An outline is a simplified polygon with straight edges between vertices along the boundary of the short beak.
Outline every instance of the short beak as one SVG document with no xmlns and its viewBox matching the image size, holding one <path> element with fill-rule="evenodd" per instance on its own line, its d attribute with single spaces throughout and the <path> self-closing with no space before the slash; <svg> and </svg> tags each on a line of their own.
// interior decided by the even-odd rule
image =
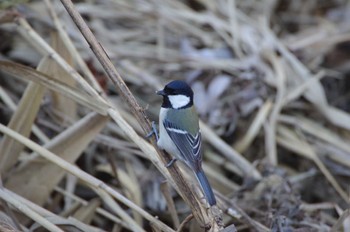
<svg viewBox="0 0 350 232">
<path fill-rule="evenodd" d="M 164 91 L 165 90 L 158 90 L 160 91 L 156 91 L 157 96 L 158 95 L 165 96 L 166 95 Z"/>
</svg>

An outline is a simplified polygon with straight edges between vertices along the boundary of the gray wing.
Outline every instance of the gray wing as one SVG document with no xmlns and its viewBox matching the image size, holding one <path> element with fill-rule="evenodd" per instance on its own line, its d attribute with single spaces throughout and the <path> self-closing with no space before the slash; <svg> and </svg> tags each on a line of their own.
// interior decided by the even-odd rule
<svg viewBox="0 0 350 232">
<path fill-rule="evenodd" d="M 181 129 L 176 125 L 174 123 L 167 121 L 169 120 L 164 120 L 163 124 L 168 134 L 180 152 L 181 157 L 185 163 L 196 171 L 197 169 L 201 167 L 202 156 L 201 155 L 201 135 L 200 131 L 195 135 L 193 135 Z"/>
</svg>

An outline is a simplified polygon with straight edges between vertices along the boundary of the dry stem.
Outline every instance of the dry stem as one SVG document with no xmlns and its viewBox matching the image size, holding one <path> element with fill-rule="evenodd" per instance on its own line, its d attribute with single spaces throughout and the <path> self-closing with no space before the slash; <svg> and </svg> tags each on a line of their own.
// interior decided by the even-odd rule
<svg viewBox="0 0 350 232">
<path fill-rule="evenodd" d="M 69 0 L 60 0 L 83 35 L 106 72 L 108 76 L 115 86 L 119 93 L 130 106 L 135 116 L 146 134 L 151 130 L 150 123 L 145 114 L 144 110 L 139 105 L 134 97 L 113 65 L 102 47 L 86 24 L 81 16 L 74 7 L 73 3 Z M 204 205 L 199 204 L 199 203 L 185 179 L 176 165 L 174 165 L 168 169 L 181 194 L 184 199 L 190 206 L 195 217 L 200 224 L 209 225 L 211 221 L 215 221 L 215 219 L 210 217 Z M 165 166 L 170 160 L 170 156 L 158 150 L 154 139 L 154 138 L 151 139 L 153 145 L 158 151 L 158 157 Z"/>
</svg>

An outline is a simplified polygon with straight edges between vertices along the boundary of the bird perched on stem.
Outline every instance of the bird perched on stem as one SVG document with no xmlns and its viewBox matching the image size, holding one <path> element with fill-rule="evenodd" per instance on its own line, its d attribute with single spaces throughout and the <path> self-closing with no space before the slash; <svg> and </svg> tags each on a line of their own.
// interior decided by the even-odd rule
<svg viewBox="0 0 350 232">
<path fill-rule="evenodd" d="M 176 80 L 167 84 L 164 89 L 156 92 L 159 95 L 163 96 L 163 102 L 160 110 L 159 121 L 159 139 L 154 126 L 153 128 L 155 134 L 156 132 L 157 141 L 157 145 L 173 156 L 174 158 L 167 166 L 171 166 L 177 159 L 184 162 L 195 174 L 198 180 L 206 198 L 210 206 L 216 205 L 216 200 L 211 187 L 205 174 L 202 168 L 201 132 L 199 126 L 199 120 L 193 104 L 193 92 L 190 86 L 182 81 Z"/>
</svg>

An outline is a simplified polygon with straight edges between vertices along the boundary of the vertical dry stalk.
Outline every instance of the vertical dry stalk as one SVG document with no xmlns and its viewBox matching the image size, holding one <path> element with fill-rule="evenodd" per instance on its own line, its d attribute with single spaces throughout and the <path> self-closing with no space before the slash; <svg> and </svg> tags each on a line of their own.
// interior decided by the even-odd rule
<svg viewBox="0 0 350 232">
<path fill-rule="evenodd" d="M 115 86 L 118 92 L 130 106 L 135 116 L 146 134 L 147 132 L 151 130 L 150 123 L 145 114 L 144 110 L 139 105 L 134 97 L 113 65 L 102 47 L 75 8 L 71 0 L 61 0 L 62 3 L 79 29 L 97 58 L 103 67 L 108 76 Z M 214 223 L 218 225 L 220 220 L 216 221 L 212 215 L 208 213 L 204 205 L 199 204 L 199 203 L 191 189 L 186 182 L 183 176 L 175 164 L 169 170 L 169 171 L 183 198 L 189 205 L 194 215 L 199 223 L 207 226 Z M 159 158 L 165 166 L 170 160 L 169 155 L 157 150 Z M 153 137 L 151 141 L 154 147 L 157 149 L 156 143 Z M 213 226 L 213 228 L 220 228 L 220 226 Z"/>
</svg>

